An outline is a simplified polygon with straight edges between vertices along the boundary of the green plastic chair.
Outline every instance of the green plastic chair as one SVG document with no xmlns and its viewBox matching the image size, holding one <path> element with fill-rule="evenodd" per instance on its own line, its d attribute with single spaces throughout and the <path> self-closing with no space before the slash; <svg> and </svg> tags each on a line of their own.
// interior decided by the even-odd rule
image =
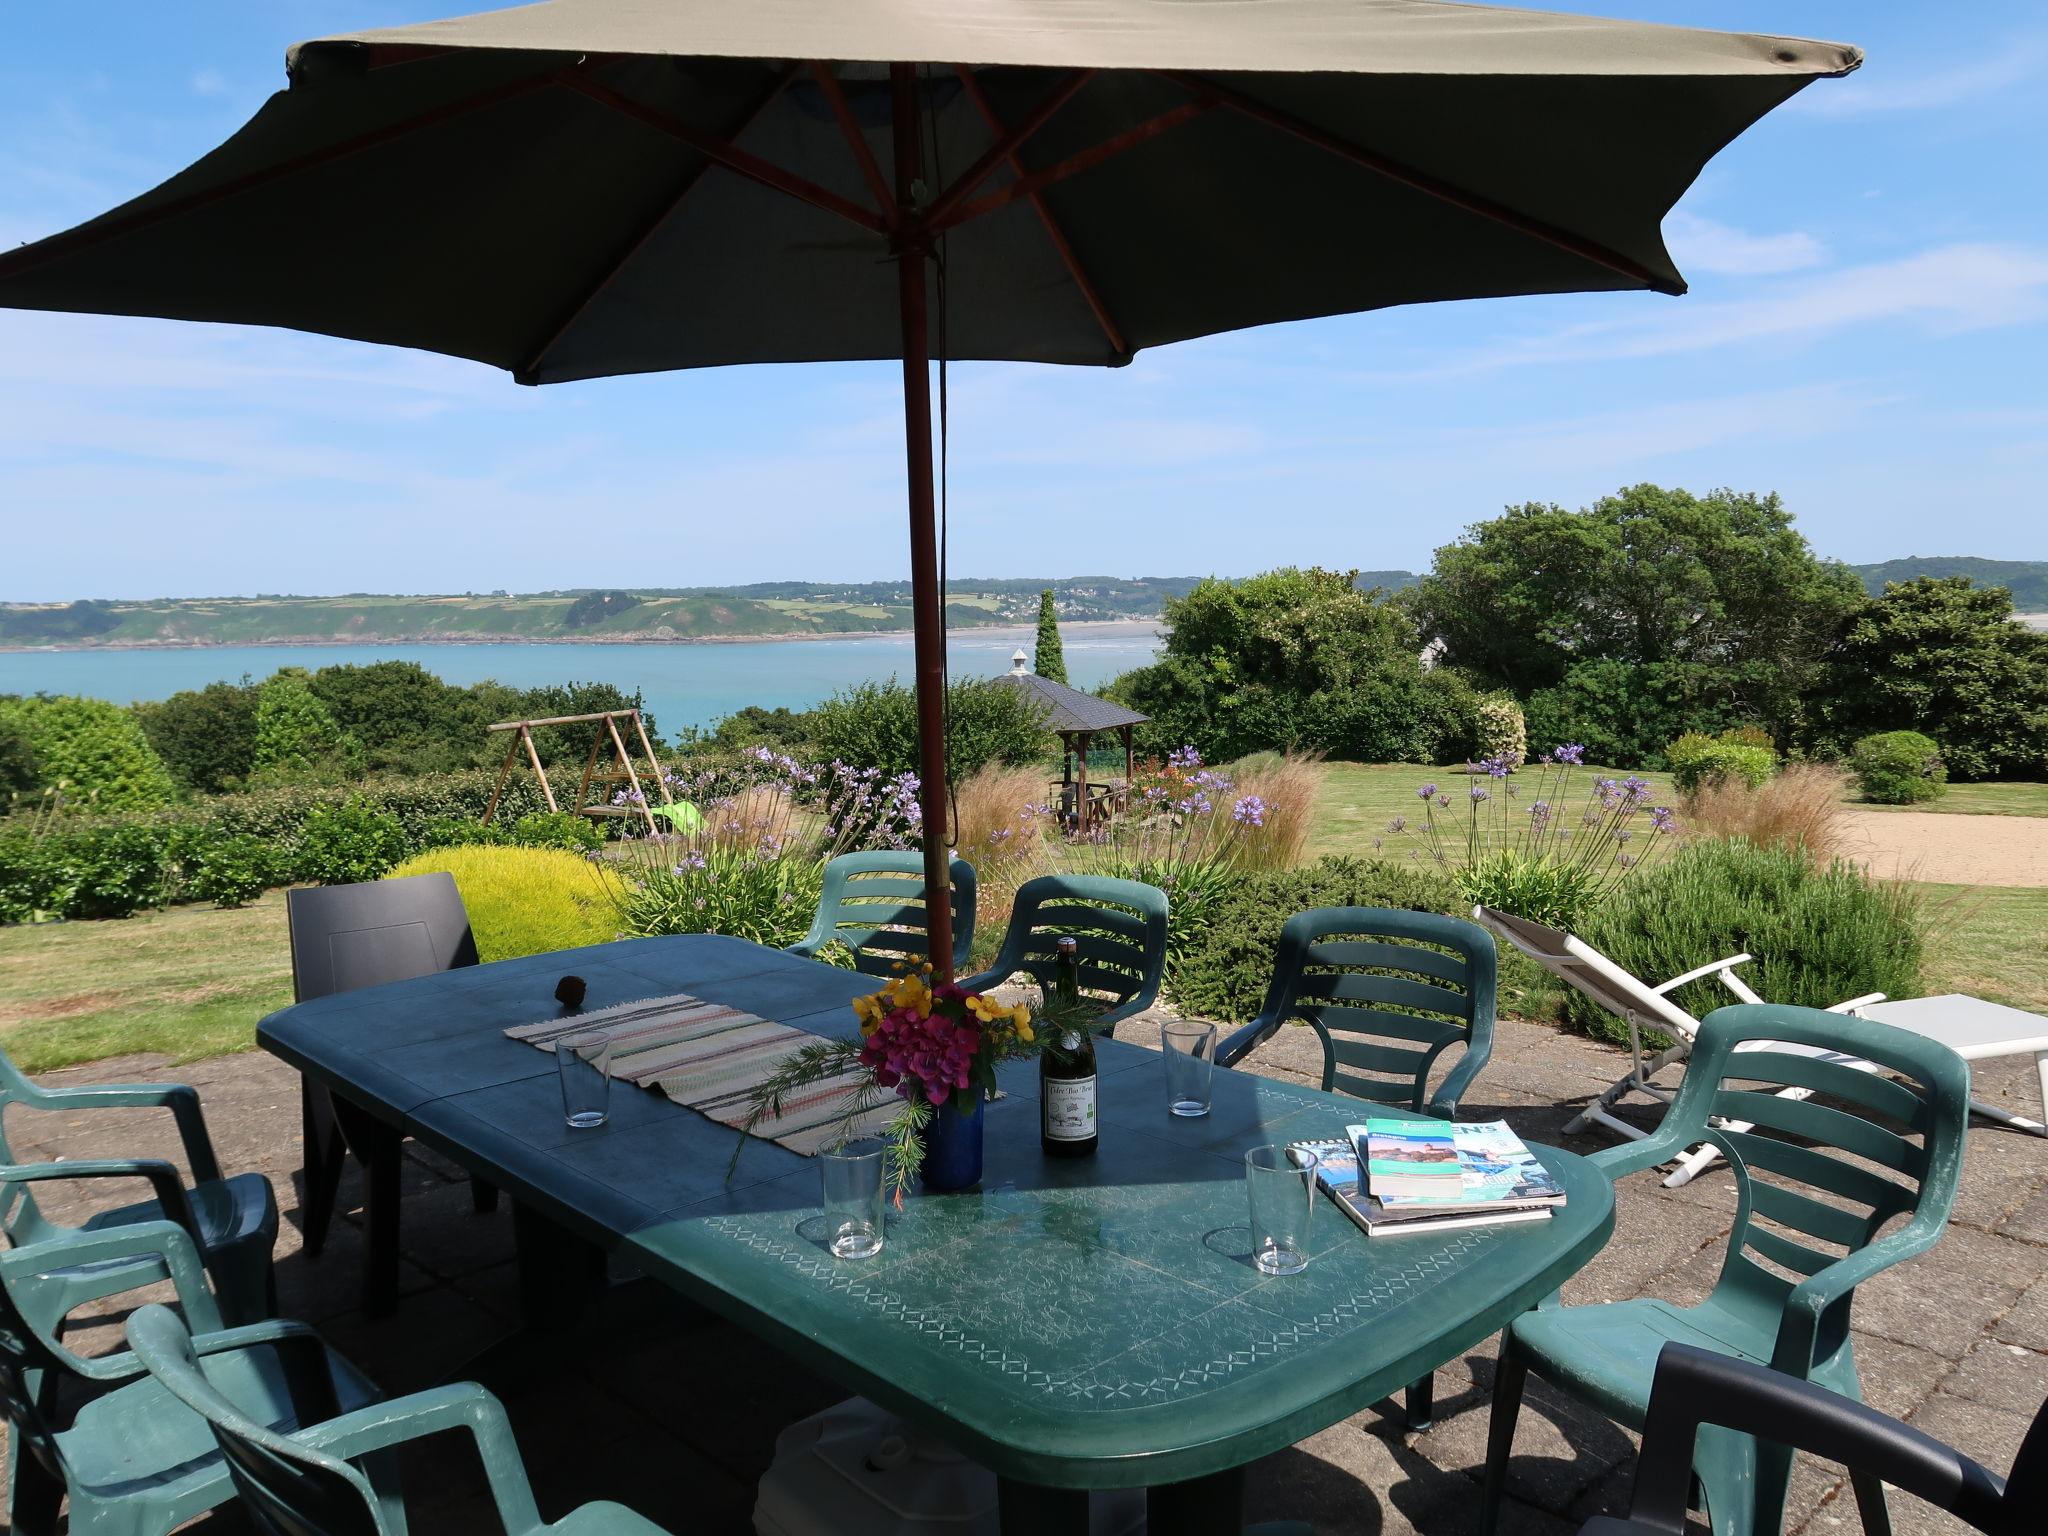
<svg viewBox="0 0 2048 1536">
<path fill-rule="evenodd" d="M 101 1265 L 153 1261 L 174 1285 L 179 1304 L 199 1335 L 192 1346 L 214 1391 L 236 1402 L 244 1414 L 287 1429 L 376 1403 L 376 1388 L 322 1345 L 317 1334 L 301 1323 L 277 1320 L 226 1330 L 196 1253 L 184 1230 L 168 1222 L 144 1222 L 110 1231 L 56 1237 L 36 1246 L 0 1255 L 0 1399 L 10 1420 L 11 1528 L 19 1536 L 54 1536 L 60 1502 L 69 1498 L 69 1531 L 107 1536 L 159 1536 L 235 1498 L 227 1468 L 202 1418 L 182 1408 L 129 1351 L 88 1358 L 64 1349 L 55 1336 L 52 1288 L 42 1284 L 54 1265 Z M 63 1428 L 57 1406 L 67 1388 L 96 1392 Z M 373 1469 L 386 1481 L 397 1471 L 394 1462 Z"/>
<path fill-rule="evenodd" d="M 1217 1063 L 1233 1066 L 1292 1017 L 1307 1022 L 1320 1038 L 1324 1051 L 1323 1089 L 1451 1118 L 1461 1097 L 1490 1057 L 1496 1008 L 1497 952 L 1491 935 L 1474 923 L 1442 915 L 1381 908 L 1318 908 L 1296 914 L 1283 925 L 1271 982 L 1260 1015 L 1219 1045 Z M 1426 1099 L 1429 1074 L 1445 1051 L 1462 1046 L 1462 1053 L 1435 1093 Z"/>
<path fill-rule="evenodd" d="M 12 1247 L 23 1249 L 76 1230 L 100 1231 L 140 1222 L 175 1220 L 194 1240 L 217 1287 L 222 1314 L 233 1324 L 254 1323 L 276 1312 L 272 1253 L 279 1228 L 279 1214 L 270 1181 L 256 1172 L 223 1179 L 195 1090 L 185 1085 L 90 1085 L 54 1089 L 33 1083 L 0 1051 L 0 1226 Z M 4 1137 L 4 1110 L 11 1104 L 38 1111 L 72 1112 L 103 1108 L 164 1107 L 172 1112 L 195 1183 L 188 1189 L 172 1163 L 156 1159 L 100 1158 L 33 1164 L 18 1164 Z M 148 1181 L 155 1198 L 96 1213 L 77 1230 L 49 1221 L 33 1198 L 36 1184 L 77 1179 Z M 48 1272 L 40 1282 L 62 1301 L 58 1316 L 84 1304 L 163 1279 L 161 1264 L 146 1256 Z"/>
<path fill-rule="evenodd" d="M 1516 1320 L 1503 1334 L 1492 1409 L 1481 1531 L 1495 1531 L 1522 1390 L 1531 1370 L 1635 1430 L 1644 1426 L 1658 1354 L 1672 1340 L 1762 1364 L 1857 1400 L 1862 1397 L 1848 1328 L 1855 1286 L 1939 1240 L 1959 1180 L 1968 1110 L 1968 1068 L 1949 1047 L 1909 1031 L 1812 1009 L 1767 1004 L 1726 1006 L 1704 1020 L 1685 1077 L 1659 1128 L 1646 1140 L 1594 1153 L 1590 1160 L 1616 1177 L 1667 1162 L 1694 1145 L 1710 1141 L 1726 1156 L 1737 1183 L 1736 1209 L 1723 1270 L 1709 1298 L 1688 1309 L 1654 1298 L 1562 1308 L 1553 1297 Z M 1715 1536 L 1777 1536 L 1781 1526 L 1792 1451 L 1709 1425 L 1700 1430 L 1691 1462 Z M 1906 1082 L 1789 1051 L 1736 1048 L 1753 1041 L 1821 1047 L 1872 1062 Z M 1881 1484 L 1873 1476 L 1853 1475 L 1867 1529 L 1888 1530 Z M 1808 1088 L 1826 1101 L 1779 1097 L 1783 1087 Z"/>
<path fill-rule="evenodd" d="M 587 1503 L 551 1525 L 541 1520 L 508 1419 L 499 1400 L 474 1382 L 444 1386 L 283 1434 L 254 1420 L 204 1373 L 195 1346 L 203 1346 L 168 1309 L 153 1305 L 139 1309 L 127 1324 L 127 1340 L 156 1383 L 209 1426 L 258 1536 L 406 1536 L 405 1499 L 396 1481 L 365 1474 L 351 1462 L 394 1452 L 404 1444 L 445 1431 L 466 1431 L 474 1437 L 505 1536 L 553 1532 L 568 1536 L 666 1536 L 659 1527 L 622 1505 Z"/>
<path fill-rule="evenodd" d="M 856 968 L 869 975 L 886 976 L 899 961 L 921 962 L 928 958 L 922 855 L 913 852 L 873 851 L 839 855 L 826 864 L 818 909 L 807 935 L 787 951 L 814 959 L 827 944 L 837 941 L 852 951 Z M 950 865 L 953 924 L 953 964 L 956 969 L 967 964 L 975 926 L 977 882 L 973 866 L 955 857 Z"/>
<path fill-rule="evenodd" d="M 1097 1020 L 1101 1033 L 1113 1033 L 1113 1025 L 1149 1007 L 1157 997 L 1163 975 L 1167 943 L 1168 899 L 1164 891 L 1142 882 L 1102 876 L 1047 875 L 1029 880 L 1018 890 L 1000 953 L 989 970 L 960 982 L 970 992 L 1000 985 L 1019 972 L 1030 975 L 1044 990 L 1053 982 L 1057 940 L 1064 935 L 1077 938 L 1081 992 L 1105 1005 Z"/>
<path fill-rule="evenodd" d="M 1233 1067 L 1290 1019 L 1302 1019 L 1316 1032 L 1324 1049 L 1323 1089 L 1448 1118 L 1491 1054 L 1496 1010 L 1497 952 L 1492 935 L 1474 923 L 1436 914 L 1384 908 L 1332 907 L 1299 912 L 1284 923 L 1264 1007 L 1255 1019 L 1220 1043 L 1217 1064 Z M 1433 1374 L 1409 1385 L 1404 1403 L 1407 1427 L 1419 1433 L 1433 1422 Z M 1428 1078 L 1440 1058 L 1455 1047 L 1462 1052 L 1433 1095 L 1428 1093 Z"/>
</svg>

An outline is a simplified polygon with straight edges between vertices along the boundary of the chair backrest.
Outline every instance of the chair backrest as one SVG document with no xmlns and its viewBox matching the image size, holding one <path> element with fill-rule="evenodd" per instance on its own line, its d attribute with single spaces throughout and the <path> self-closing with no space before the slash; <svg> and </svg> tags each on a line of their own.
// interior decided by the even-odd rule
<svg viewBox="0 0 2048 1536">
<path fill-rule="evenodd" d="M 1474 923 L 1436 914 L 1382 908 L 1334 907 L 1299 912 L 1283 925 L 1262 1019 L 1300 1018 L 1318 1030 L 1325 1047 L 1324 1088 L 1377 1102 L 1423 1109 L 1430 1071 L 1454 1044 L 1483 1059 L 1490 1052 L 1497 993 L 1497 951 L 1491 935 Z"/>
<path fill-rule="evenodd" d="M 851 949 L 857 969 L 869 975 L 887 976 L 897 962 L 929 959 L 924 871 L 921 854 L 882 850 L 843 854 L 830 860 L 825 868 L 817 917 L 802 947 L 808 950 L 834 939 Z M 964 966 L 972 944 L 977 906 L 977 879 L 971 864 L 955 857 L 950 865 L 953 953 L 955 967 Z"/>
<path fill-rule="evenodd" d="M 1679 1091 L 1658 1133 L 1691 1142 L 1709 1139 L 1709 1120 L 1748 1123 L 1753 1129 L 1714 1128 L 1711 1138 L 1731 1152 L 1740 1193 L 1716 1300 L 1758 1309 L 1758 1323 L 1772 1326 L 1793 1286 L 1863 1249 L 1901 1216 L 1927 1244 L 1940 1235 L 1958 1184 L 1968 1115 L 1968 1066 L 1949 1047 L 1917 1033 L 1820 1010 L 1780 1004 L 1737 1004 L 1718 1009 L 1704 1020 Z M 1846 1341 L 1847 1310 L 1844 1306 L 1815 1345 L 1815 1364 L 1831 1360 Z M 1790 1086 L 1824 1098 L 1785 1097 L 1778 1091 Z M 1862 1059 L 1883 1071 L 1865 1071 L 1838 1058 Z"/>
<path fill-rule="evenodd" d="M 127 1342 L 158 1383 L 209 1423 L 248 1515 L 259 1536 L 390 1536 L 365 1475 L 338 1458 L 307 1448 L 253 1422 L 212 1386 L 202 1372 L 184 1324 L 167 1308 L 154 1304 L 140 1309 L 127 1321 Z"/>
<path fill-rule="evenodd" d="M 1150 1005 L 1161 985 L 1166 955 L 1168 900 L 1164 891 L 1141 882 L 1105 876 L 1049 875 L 1032 879 L 1017 890 L 1000 964 L 1005 970 L 1026 972 L 1043 987 L 1050 987 L 1055 976 L 1057 939 L 1068 936 L 1076 938 L 1081 992 L 1104 1005 L 1105 1013 L 1119 1019 Z"/>
<path fill-rule="evenodd" d="M 1633 1015 L 1638 1025 L 1653 1028 L 1689 1043 L 1698 1034 L 1699 1019 L 1573 934 L 1482 905 L 1473 908 L 1473 917 L 1543 968 L 1625 1022 Z"/>
<path fill-rule="evenodd" d="M 286 895 L 296 1002 L 476 964 L 479 959 L 465 908 L 451 874 L 439 872 L 365 883 L 292 889 Z"/>
</svg>

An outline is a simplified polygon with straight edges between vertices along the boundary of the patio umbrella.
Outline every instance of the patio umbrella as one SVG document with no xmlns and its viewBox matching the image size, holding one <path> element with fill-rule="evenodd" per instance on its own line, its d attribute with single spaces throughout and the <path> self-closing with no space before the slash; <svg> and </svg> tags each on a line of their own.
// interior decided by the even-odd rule
<svg viewBox="0 0 2048 1536">
<path fill-rule="evenodd" d="M 936 552 L 929 374 L 934 326 L 946 357 L 1120 366 L 1141 348 L 1254 325 L 1434 300 L 1586 290 L 1684 291 L 1658 231 L 1662 217 L 1719 148 L 1816 77 L 1848 73 L 1862 56 L 1844 45 L 1411 0 L 558 0 L 489 14 L 318 40 L 289 51 L 288 84 L 234 137 L 171 180 L 89 223 L 0 257 L 0 305 L 281 326 L 474 358 L 530 384 L 743 362 L 902 359 L 931 954 L 948 956 L 943 627 Z"/>
</svg>

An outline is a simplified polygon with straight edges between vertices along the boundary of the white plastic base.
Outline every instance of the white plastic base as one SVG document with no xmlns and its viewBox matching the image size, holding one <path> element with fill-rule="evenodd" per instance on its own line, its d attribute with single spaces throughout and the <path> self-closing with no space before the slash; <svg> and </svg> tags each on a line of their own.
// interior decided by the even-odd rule
<svg viewBox="0 0 2048 1536">
<path fill-rule="evenodd" d="M 774 1462 L 759 1483 L 753 1520 L 757 1536 L 999 1536 L 995 1475 L 868 1400 L 855 1397 L 787 1427 L 778 1438 Z M 1120 1491 L 1090 1496 L 1090 1536 L 1143 1536 L 1146 1524 L 1143 1492 Z"/>
</svg>

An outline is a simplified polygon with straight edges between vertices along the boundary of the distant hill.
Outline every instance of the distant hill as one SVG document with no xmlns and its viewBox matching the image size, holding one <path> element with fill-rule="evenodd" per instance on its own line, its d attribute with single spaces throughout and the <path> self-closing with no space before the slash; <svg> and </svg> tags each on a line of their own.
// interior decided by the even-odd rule
<svg viewBox="0 0 2048 1536">
<path fill-rule="evenodd" d="M 1872 596 L 1881 595 L 1885 584 L 1908 581 L 1921 576 L 1967 576 L 1981 586 L 2004 586 L 2011 591 L 2016 609 L 2021 612 L 2048 612 L 2048 561 L 2014 561 L 1969 557 L 1910 557 L 1877 563 L 1851 566 Z"/>
</svg>

